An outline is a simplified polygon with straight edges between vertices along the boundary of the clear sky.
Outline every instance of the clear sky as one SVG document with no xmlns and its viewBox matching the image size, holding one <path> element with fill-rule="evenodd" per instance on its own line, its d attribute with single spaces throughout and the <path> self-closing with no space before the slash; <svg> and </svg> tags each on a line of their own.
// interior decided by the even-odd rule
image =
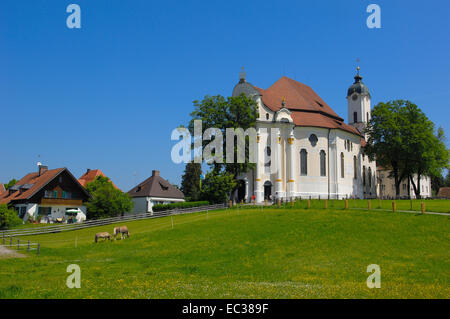
<svg viewBox="0 0 450 319">
<path fill-rule="evenodd" d="M 246 68 L 248 82 L 265 89 L 284 75 L 311 86 L 338 114 L 347 120 L 346 90 L 353 82 L 357 57 L 361 60 L 361 73 L 372 94 L 372 104 L 393 99 L 408 99 L 419 105 L 427 116 L 450 135 L 450 49 L 448 16 L 450 9 L 450 1 L 349 0 L 341 1 L 222 1 L 190 1 L 36 0 L 30 1 L 2 0 L 0 6 L 0 118 L 2 131 L 0 153 L 0 182 L 6 182 L 34 170 L 38 161 L 52 168 L 67 167 L 79 178 L 87 168 L 100 168 L 125 192 L 152 174 L 152 169 L 159 169 L 162 176 L 178 184 L 185 166 L 171 163 L 170 151 L 175 142 L 170 141 L 170 133 L 177 126 L 188 122 L 193 100 L 203 98 L 206 94 L 230 96 L 242 65 Z M 81 6 L 81 29 L 69 29 L 66 25 L 66 8 L 71 2 Z M 374 2 L 381 7 L 381 29 L 368 29 L 366 7 Z"/>
</svg>

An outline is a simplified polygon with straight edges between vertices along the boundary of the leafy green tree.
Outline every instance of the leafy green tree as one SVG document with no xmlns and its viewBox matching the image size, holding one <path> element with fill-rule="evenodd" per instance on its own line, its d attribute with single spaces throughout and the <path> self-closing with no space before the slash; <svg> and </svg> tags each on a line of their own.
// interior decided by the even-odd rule
<svg viewBox="0 0 450 319">
<path fill-rule="evenodd" d="M 226 129 L 233 129 L 240 128 L 245 131 L 251 127 L 255 127 L 258 114 L 256 101 L 251 97 L 241 94 L 240 96 L 225 98 L 219 95 L 215 96 L 207 96 L 201 101 L 194 101 L 195 110 L 191 114 L 191 120 L 189 124 L 189 131 L 194 135 L 194 120 L 202 120 L 202 133 L 209 128 L 215 128 L 221 131 L 223 138 L 223 150 L 227 149 L 226 143 L 230 143 L 229 148 L 233 144 L 235 158 L 234 163 L 227 163 L 224 152 L 221 163 L 216 162 L 208 164 L 213 168 L 216 175 L 223 171 L 230 173 L 235 179 L 241 174 L 246 173 L 251 169 L 255 167 L 255 164 L 249 162 L 249 137 L 245 136 L 245 158 L 244 163 L 237 163 L 237 137 L 232 140 L 226 140 Z M 211 141 L 203 141 L 203 149 L 207 144 Z"/>
<path fill-rule="evenodd" d="M 86 188 L 91 197 L 87 203 L 87 217 L 90 219 L 95 219 L 118 216 L 133 209 L 133 203 L 131 198 L 129 195 L 114 187 L 108 177 L 99 176 L 93 181 L 87 184 Z"/>
<path fill-rule="evenodd" d="M 232 191 L 236 186 L 236 181 L 234 177 L 231 173 L 225 172 L 221 172 L 219 173 L 213 170 L 206 175 L 202 185 L 201 195 L 201 199 L 209 201 L 211 203 L 225 203 L 230 197 Z"/>
<path fill-rule="evenodd" d="M 181 190 L 189 201 L 197 201 L 200 196 L 200 182 L 202 170 L 201 169 L 201 165 L 202 164 L 198 163 L 191 162 L 186 164 L 184 173 L 182 177 Z"/>
<path fill-rule="evenodd" d="M 400 193 L 400 184 L 402 180 L 408 176 L 408 168 L 406 164 L 407 160 L 405 152 L 405 141 L 402 132 L 403 121 L 400 115 L 400 109 L 405 105 L 404 101 L 399 100 L 385 103 L 381 102 L 374 107 L 371 114 L 371 118 L 367 126 L 366 131 L 368 135 L 368 140 L 366 145 L 364 151 L 371 160 L 376 160 L 378 165 L 391 169 L 390 177 L 394 178 L 395 187 L 397 197 Z"/>
<path fill-rule="evenodd" d="M 378 164 L 391 169 L 391 177 L 394 177 L 396 192 L 396 196 L 400 195 L 400 184 L 405 178 L 410 180 L 417 198 L 420 198 L 421 176 L 435 176 L 441 173 L 442 169 L 448 166 L 448 151 L 445 146 L 445 137 L 442 128 L 438 130 L 436 136 L 434 125 L 417 106 L 409 101 L 398 100 L 385 103 L 379 103 L 374 109 L 366 131 L 369 135 L 368 143 L 365 150 L 371 159 L 376 159 Z M 418 178 L 416 183 L 413 177 Z"/>
<path fill-rule="evenodd" d="M 15 179 L 11 179 L 8 183 L 4 185 L 5 189 L 7 190 L 13 186 L 17 183 L 17 180 Z"/>
<path fill-rule="evenodd" d="M 7 229 L 18 225 L 22 223 L 22 220 L 17 216 L 17 212 L 15 210 L 9 209 L 7 205 L 5 204 L 1 204 L 0 207 L 0 229 Z"/>
</svg>

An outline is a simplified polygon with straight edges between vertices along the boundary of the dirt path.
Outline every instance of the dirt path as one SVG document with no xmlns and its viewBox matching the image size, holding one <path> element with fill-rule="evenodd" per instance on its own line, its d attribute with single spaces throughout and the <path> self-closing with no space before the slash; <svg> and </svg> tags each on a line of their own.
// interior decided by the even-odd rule
<svg viewBox="0 0 450 319">
<path fill-rule="evenodd" d="M 13 250 L 7 249 L 7 248 L 0 245 L 0 259 L 5 258 L 21 258 L 26 257 L 26 256 Z"/>
</svg>

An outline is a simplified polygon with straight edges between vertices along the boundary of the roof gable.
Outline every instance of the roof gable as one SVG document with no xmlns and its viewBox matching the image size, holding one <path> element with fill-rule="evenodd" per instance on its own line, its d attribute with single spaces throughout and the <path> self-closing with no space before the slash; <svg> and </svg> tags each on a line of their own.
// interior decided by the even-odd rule
<svg viewBox="0 0 450 319">
<path fill-rule="evenodd" d="M 67 168 L 59 168 L 57 169 L 47 170 L 41 174 L 37 172 L 30 173 L 26 175 L 13 186 L 19 190 L 12 193 L 8 191 L 0 195 L 0 204 L 8 204 L 14 200 L 27 200 L 44 188 L 48 184 L 61 174 L 66 171 L 69 176 L 79 187 L 86 196 L 89 197 L 89 195 L 82 185 L 78 181 L 70 172 Z"/>
<path fill-rule="evenodd" d="M 184 194 L 180 190 L 158 175 L 153 175 L 132 189 L 127 193 L 132 197 L 158 197 L 167 198 L 184 199 Z"/>
<path fill-rule="evenodd" d="M 100 176 L 107 177 L 100 169 L 95 169 L 93 170 L 89 170 L 78 179 L 79 183 L 84 187 L 89 183 L 93 181 L 98 177 Z M 110 178 L 110 180 L 113 186 L 117 189 L 119 189 L 111 180 Z"/>
</svg>

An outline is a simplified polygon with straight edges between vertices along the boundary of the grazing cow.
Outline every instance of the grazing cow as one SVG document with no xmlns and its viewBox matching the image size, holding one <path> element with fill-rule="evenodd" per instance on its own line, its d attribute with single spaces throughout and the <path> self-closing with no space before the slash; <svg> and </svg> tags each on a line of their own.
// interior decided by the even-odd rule
<svg viewBox="0 0 450 319">
<path fill-rule="evenodd" d="M 130 237 L 130 233 L 127 227 L 128 226 L 121 226 L 119 227 L 115 227 L 114 229 L 113 236 L 114 234 L 114 239 L 116 239 L 116 237 L 119 233 L 121 237 L 121 239 L 123 239 L 123 235 L 127 235 L 125 236 Z"/>
<path fill-rule="evenodd" d="M 106 240 L 106 239 L 111 240 L 111 235 L 107 232 L 100 232 L 95 235 L 95 243 L 97 243 L 99 238 L 102 238 Z"/>
</svg>

